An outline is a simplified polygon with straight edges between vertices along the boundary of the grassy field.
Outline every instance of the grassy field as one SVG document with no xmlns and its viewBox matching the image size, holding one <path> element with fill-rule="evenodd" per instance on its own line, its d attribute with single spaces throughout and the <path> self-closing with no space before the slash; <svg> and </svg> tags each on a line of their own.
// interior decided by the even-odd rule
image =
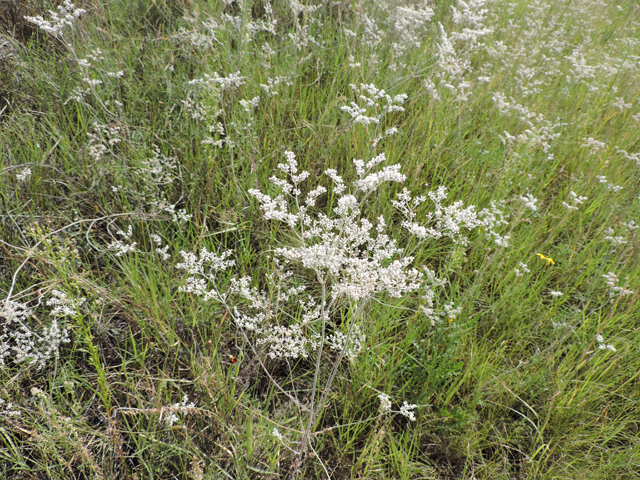
<svg viewBox="0 0 640 480">
<path fill-rule="evenodd" d="M 640 9 L 634 1 L 488 0 L 425 2 L 414 0 L 115 0 L 74 4 L 47 0 L 0 1 L 0 478 L 12 479 L 633 479 L 640 478 Z"/>
</svg>

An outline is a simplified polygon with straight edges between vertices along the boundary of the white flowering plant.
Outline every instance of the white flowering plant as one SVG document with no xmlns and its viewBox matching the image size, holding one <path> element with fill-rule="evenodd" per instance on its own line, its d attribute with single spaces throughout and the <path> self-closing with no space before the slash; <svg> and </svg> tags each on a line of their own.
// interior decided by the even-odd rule
<svg viewBox="0 0 640 480">
<path fill-rule="evenodd" d="M 488 238 L 494 238 L 496 245 L 505 245 L 508 239 L 494 230 L 506 221 L 497 205 L 479 212 L 473 206 L 463 207 L 461 200 L 445 207 L 447 196 L 445 186 L 427 194 L 435 206 L 435 211 L 426 215 L 426 223 L 418 222 L 417 209 L 427 196 L 412 198 L 406 187 L 392 203 L 404 218 L 400 225 L 409 233 L 404 247 L 389 234 L 386 219 L 381 215 L 373 222 L 362 215 L 362 206 L 367 198 L 385 184 L 403 182 L 406 178 L 400 171 L 400 164 L 382 166 L 387 157 L 382 153 L 368 161 L 354 160 L 356 176 L 350 187 L 334 168 L 324 171 L 333 184 L 328 188 L 321 186 L 309 189 L 305 184 L 311 174 L 300 170 L 294 152 L 286 151 L 285 162 L 277 166 L 278 174 L 269 179 L 279 192 L 273 196 L 254 188 L 248 191 L 258 202 L 265 219 L 281 222 L 289 232 L 293 245 L 277 248 L 272 253 L 273 271 L 266 279 L 266 289 L 260 290 L 253 285 L 256 279 L 250 277 L 232 278 L 228 283 L 220 281 L 221 273 L 234 265 L 231 250 L 216 254 L 203 247 L 198 258 L 194 253 L 181 252 L 184 261 L 176 266 L 190 274 L 180 290 L 223 304 L 235 325 L 243 334 L 258 356 L 260 347 L 271 360 L 292 360 L 316 356 L 308 421 L 298 452 L 303 454 L 315 423 L 327 401 L 327 396 L 343 357 L 353 363 L 366 348 L 367 329 L 366 306 L 374 297 L 387 302 L 414 294 L 423 304 L 422 310 L 435 326 L 442 317 L 453 318 L 462 311 L 451 303 L 439 308 L 435 303 L 435 288 L 446 285 L 446 279 L 437 279 L 434 271 L 416 266 L 409 250 L 414 251 L 427 241 L 450 237 L 452 243 L 467 245 L 465 231 L 484 226 Z M 325 214 L 317 209 L 318 198 L 330 194 L 335 201 Z M 296 264 L 312 275 L 308 282 L 295 277 L 293 272 Z M 321 375 L 327 350 L 339 352 L 330 361 L 329 371 Z M 320 378 L 326 379 L 321 389 Z"/>
<path fill-rule="evenodd" d="M 44 327 L 38 335 L 28 324 L 28 319 L 33 315 L 33 311 L 20 302 L 6 300 L 0 303 L 0 365 L 4 368 L 7 363 L 11 361 L 17 364 L 24 363 L 31 366 L 36 366 L 39 371 L 53 358 L 57 361 L 59 357 L 59 349 L 62 343 L 69 343 L 68 329 L 59 327 L 57 319 L 62 314 L 54 310 L 53 319 L 49 327 Z"/>
<path fill-rule="evenodd" d="M 72 27 L 77 19 L 87 12 L 85 10 L 77 7 L 69 0 L 65 0 L 62 5 L 57 6 L 57 12 L 49 10 L 50 20 L 46 20 L 41 16 L 32 17 L 28 16 L 25 17 L 26 20 L 36 25 L 44 31 L 56 37 L 59 37 L 63 35 L 65 28 Z"/>
</svg>

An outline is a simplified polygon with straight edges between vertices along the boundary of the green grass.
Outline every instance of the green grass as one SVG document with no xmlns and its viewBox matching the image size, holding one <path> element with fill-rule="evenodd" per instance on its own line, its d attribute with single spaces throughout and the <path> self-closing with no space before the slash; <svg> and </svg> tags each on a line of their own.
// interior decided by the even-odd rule
<svg viewBox="0 0 640 480">
<path fill-rule="evenodd" d="M 462 28 L 454 23 L 449 2 L 440 3 L 399 66 L 391 45 L 400 39 L 385 22 L 395 10 L 370 15 L 388 35 L 371 47 L 358 11 L 374 2 L 336 1 L 297 18 L 316 41 L 296 49 L 289 38 L 297 22 L 287 1 L 273 0 L 276 35 L 262 30 L 250 41 L 221 15 L 238 16 L 244 24 L 266 18 L 265 0 L 246 1 L 244 6 L 201 0 L 116 1 L 82 5 L 88 12 L 58 40 L 22 18 L 47 14 L 58 2 L 4 2 L 0 11 L 0 75 L 0 293 L 35 310 L 27 325 L 36 334 L 51 324 L 51 292 L 56 289 L 84 302 L 75 315 L 58 318 L 70 337 L 41 369 L 8 354 L 0 375 L 0 477 L 10 479 L 220 479 L 271 478 L 402 479 L 631 479 L 640 477 L 640 331 L 639 232 L 624 225 L 640 219 L 640 162 L 624 158 L 640 151 L 638 51 L 640 12 L 632 2 L 489 3 L 485 48 L 455 48 L 468 62 L 469 97 L 461 103 L 442 85 L 436 102 L 423 85 L 426 78 L 438 83 L 439 21 L 449 36 Z M 322 172 L 335 167 L 349 185 L 356 177 L 350 160 L 386 153 L 388 165 L 401 162 L 406 184 L 388 184 L 367 199 L 363 217 L 384 216 L 395 239 L 407 240 L 390 200 L 406 186 L 416 196 L 446 185 L 449 205 L 458 200 L 481 209 L 500 201 L 510 222 L 499 231 L 511 237 L 507 248 L 498 247 L 479 230 L 470 232 L 466 248 L 445 240 L 431 241 L 413 252 L 416 265 L 425 265 L 450 281 L 436 296 L 437 306 L 452 302 L 463 309 L 454 321 L 433 326 L 419 310 L 420 296 L 369 302 L 362 324 L 368 347 L 354 363 L 343 361 L 314 430 L 313 449 L 297 467 L 295 455 L 273 435 L 274 427 L 293 440 L 307 418 L 272 380 L 305 405 L 309 400 L 316 357 L 296 361 L 270 360 L 264 348 L 253 348 L 222 306 L 178 291 L 187 276 L 175 267 L 185 252 L 233 250 L 237 266 L 220 280 L 249 275 L 260 289 L 273 268 L 272 251 L 295 241 L 286 227 L 265 219 L 248 189 L 275 193 L 268 180 L 286 150 L 295 152 L 301 169 L 312 172 L 305 189 L 331 183 Z M 372 83 L 393 95 L 406 93 L 405 111 L 387 115 L 379 126 L 351 125 L 340 107 L 356 100 L 349 84 Z M 404 401 L 419 405 L 415 423 L 398 414 L 379 417 L 379 393 L 389 394 L 397 411 Z M 227 89 L 191 86 L 189 80 L 239 72 L 245 84 Z M 514 111 L 501 113 L 492 97 L 497 93 L 544 118 L 527 124 Z M 131 225 L 138 251 L 119 256 L 107 246 Z M 579 49 L 587 65 L 597 66 L 592 76 L 577 79 L 569 58 Z M 558 137 L 509 143 L 504 132 L 514 137 L 542 127 Z M 610 271 L 632 295 L 611 297 L 603 276 Z M 162 200 L 192 216 L 188 222 L 176 222 L 154 202 Z M 315 276 L 300 266 L 294 269 L 296 281 L 319 291 Z M 372 148 L 371 139 L 394 125 L 401 131 Z M 321 196 L 316 211 L 333 211 L 335 196 Z M 536 213 L 526 208 L 519 197 L 529 193 L 539 200 Z M 251 117 L 239 103 L 258 96 L 261 101 Z M 90 69 L 77 62 L 98 49 L 103 52 Z M 165 161 L 164 177 L 149 171 L 152 157 Z M 260 85 L 286 76 L 271 98 Z M 605 147 L 591 155 L 582 138 L 606 142 Z M 569 212 L 570 191 L 589 198 Z M 160 236 L 170 258 L 156 254 L 153 234 Z M 3 333 L 15 333 L 18 326 L 2 314 Z M 210 18 L 219 23 L 214 38 L 202 22 Z M 595 177 L 601 175 L 622 189 L 615 192 Z M 105 83 L 89 88 L 83 72 Z M 86 91 L 82 101 L 69 100 L 77 87 Z M 627 244 L 613 245 L 605 236 L 623 236 Z M 418 209 L 418 217 L 432 210 L 429 200 Z M 186 100 L 202 108 L 195 119 Z M 33 172 L 22 181 L 15 176 L 28 167 Z M 597 335 L 616 350 L 600 349 Z M 620 96 L 631 108 L 612 106 Z M 531 272 L 516 276 L 521 261 Z M 195 30 L 201 35 L 198 46 L 189 39 Z M 99 160 L 91 148 L 105 146 Z M 201 142 L 224 140 L 221 148 Z M 220 121 L 225 133 L 209 130 Z M 267 43 L 274 53 L 260 56 Z M 121 79 L 105 74 L 123 70 Z"/>
</svg>

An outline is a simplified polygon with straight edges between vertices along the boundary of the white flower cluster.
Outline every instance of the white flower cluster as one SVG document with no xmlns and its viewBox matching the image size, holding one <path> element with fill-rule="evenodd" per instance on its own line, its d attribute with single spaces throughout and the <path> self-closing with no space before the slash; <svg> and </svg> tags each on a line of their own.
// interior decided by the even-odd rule
<svg viewBox="0 0 640 480">
<path fill-rule="evenodd" d="M 470 98 L 472 85 L 491 82 L 491 78 L 485 75 L 479 76 L 475 80 L 470 76 L 473 71 L 471 54 L 475 51 L 486 46 L 479 39 L 490 34 L 494 31 L 485 25 L 488 10 L 485 8 L 486 0 L 470 0 L 466 2 L 462 0 L 458 0 L 457 6 L 451 6 L 453 23 L 453 30 L 448 35 L 442 24 L 438 23 L 440 34 L 440 40 L 438 44 L 437 63 L 438 68 L 435 74 L 437 85 L 430 79 L 425 80 L 424 85 L 427 91 L 435 101 L 439 101 L 441 98 L 437 86 L 452 93 L 454 102 L 463 103 Z"/>
<path fill-rule="evenodd" d="M 436 272 L 424 267 L 425 281 L 425 293 L 422 298 L 425 300 L 426 305 L 420 305 L 421 310 L 431 322 L 431 326 L 435 326 L 443 323 L 444 319 L 454 320 L 461 311 L 461 307 L 455 308 L 453 303 L 444 304 L 442 310 L 435 309 L 435 301 L 439 290 L 445 287 L 448 281 L 446 278 L 440 279 L 436 277 Z"/>
<path fill-rule="evenodd" d="M 31 175 L 32 172 L 30 168 L 29 167 L 25 167 L 20 173 L 16 174 L 16 179 L 22 182 L 22 181 L 26 180 L 27 177 Z"/>
<path fill-rule="evenodd" d="M 451 33 L 451 39 L 455 41 L 462 41 L 470 45 L 475 45 L 480 38 L 493 33 L 493 29 L 485 26 L 488 10 L 485 6 L 487 0 L 469 0 L 467 3 L 462 0 L 458 0 L 457 5 L 460 10 L 451 5 L 453 23 L 457 25 L 462 25 L 462 31 Z"/>
<path fill-rule="evenodd" d="M 379 133 L 377 137 L 372 141 L 372 148 L 376 148 L 380 141 L 395 134 L 399 132 L 398 128 L 396 127 L 392 127 L 388 129 L 383 133 Z"/>
<path fill-rule="evenodd" d="M 87 136 L 89 140 L 87 147 L 89 155 L 93 158 L 96 163 L 100 161 L 104 155 L 110 151 L 114 145 L 116 145 L 122 141 L 121 134 L 121 127 L 101 124 L 97 122 L 93 122 L 92 127 L 94 133 L 90 132 L 87 132 Z"/>
<path fill-rule="evenodd" d="M 289 261 L 297 262 L 323 276 L 328 275 L 332 282 L 332 298 L 344 297 L 354 301 L 368 298 L 375 294 L 385 292 L 394 297 L 399 297 L 418 288 L 420 284 L 418 270 L 408 268 L 414 258 L 401 256 L 403 250 L 397 247 L 396 241 L 384 233 L 386 226 L 383 216 L 377 219 L 376 234 L 372 236 L 373 224 L 366 219 L 360 219 L 360 201 L 356 196 L 366 196 L 385 181 L 401 182 L 406 178 L 399 173 L 397 166 L 387 167 L 377 172 L 369 172 L 385 159 L 383 154 L 366 163 L 360 160 L 355 161 L 359 179 L 354 182 L 354 194 L 344 194 L 346 187 L 342 178 L 333 169 L 325 172 L 335 183 L 334 193 L 339 195 L 334 219 L 319 213 L 316 218 L 308 214 L 309 208 L 314 205 L 317 197 L 327 190 L 322 187 L 311 190 L 303 203 L 299 198 L 301 194 L 300 183 L 308 177 L 308 172 L 297 174 L 297 164 L 293 152 L 286 152 L 287 165 L 279 165 L 279 169 L 289 175 L 291 180 L 272 177 L 271 182 L 282 189 L 283 193 L 273 198 L 254 189 L 248 192 L 258 200 L 266 218 L 283 221 L 293 229 L 298 229 L 303 246 L 276 249 L 276 255 Z M 289 211 L 289 203 L 295 205 L 295 211 Z"/>
<path fill-rule="evenodd" d="M 562 204 L 567 210 L 578 210 L 579 206 L 577 205 L 582 205 L 584 201 L 588 199 L 588 197 L 580 196 L 578 196 L 575 192 L 571 191 L 570 191 L 570 196 L 574 203 L 574 205 L 570 205 L 567 203 L 563 201 Z"/>
<path fill-rule="evenodd" d="M 378 165 L 386 160 L 386 155 L 382 153 L 366 163 L 361 160 L 353 160 L 356 167 L 356 172 L 360 178 L 353 183 L 354 187 L 366 193 L 374 192 L 383 182 L 396 182 L 401 183 L 406 180 L 406 176 L 398 172 L 401 166 L 398 164 L 390 166 L 384 167 L 381 171 L 368 174 L 367 173 Z"/>
<path fill-rule="evenodd" d="M 129 241 L 133 234 L 132 226 L 130 224 L 126 233 L 125 231 L 119 230 L 115 233 L 123 237 L 124 241 L 120 240 L 115 240 L 110 244 L 109 244 L 108 248 L 115 251 L 115 256 L 118 257 L 122 256 L 130 252 L 136 252 L 137 242 L 125 243 L 125 241 Z"/>
<path fill-rule="evenodd" d="M 66 293 L 56 290 L 52 290 L 51 293 L 52 297 L 46 303 L 47 306 L 54 306 L 54 308 L 50 314 L 55 317 L 60 317 L 67 316 L 74 317 L 78 315 L 80 306 L 87 300 L 84 297 L 77 300 L 68 297 Z"/>
<path fill-rule="evenodd" d="M 602 335 L 598 334 L 597 336 L 596 334 L 596 341 L 598 344 L 598 349 L 603 350 L 607 349 L 611 351 L 612 352 L 616 352 L 616 349 L 613 345 L 609 344 L 605 344 Z"/>
<path fill-rule="evenodd" d="M 284 437 L 281 433 L 277 427 L 274 427 L 272 434 L 275 438 L 281 442 L 284 442 Z"/>
<path fill-rule="evenodd" d="M 208 127 L 209 132 L 213 135 L 217 135 L 218 139 L 216 141 L 215 137 L 206 138 L 200 143 L 211 145 L 215 147 L 221 148 L 226 144 L 231 144 L 228 138 L 223 137 L 225 134 L 225 130 L 224 126 L 221 122 L 217 122 L 214 124 L 210 124 Z"/>
<path fill-rule="evenodd" d="M 250 100 L 240 100 L 239 102 L 240 104 L 248 115 L 253 115 L 253 110 L 255 110 L 258 106 L 260 101 L 260 97 L 256 96 Z"/>
<path fill-rule="evenodd" d="M 417 407 L 417 405 L 413 404 L 409 404 L 408 402 L 404 401 L 402 407 L 401 405 L 399 413 L 406 417 L 407 418 L 411 421 L 416 421 L 415 413 L 414 411 Z"/>
<path fill-rule="evenodd" d="M 302 325 L 297 324 L 286 326 L 281 326 L 277 325 L 266 328 L 262 328 L 256 325 L 254 332 L 258 334 L 257 345 L 266 345 L 269 349 L 268 355 L 273 359 L 294 358 L 307 358 L 310 352 L 316 349 L 319 343 L 319 335 L 306 336 Z M 238 323 L 248 330 L 252 329 L 250 323 L 249 325 L 244 318 L 243 323 Z M 243 315 L 236 311 L 236 317 L 240 317 Z M 264 317 L 260 319 L 264 323 Z"/>
<path fill-rule="evenodd" d="M 193 216 L 187 213 L 185 209 L 177 209 L 177 204 L 169 201 L 166 193 L 169 187 L 177 180 L 181 180 L 181 173 L 177 158 L 164 155 L 158 148 L 154 146 L 152 156 L 148 160 L 140 162 L 141 166 L 133 171 L 140 184 L 139 188 L 118 186 L 118 191 L 129 196 L 129 198 L 140 202 L 148 208 L 151 213 L 157 215 L 168 214 L 173 223 L 186 222 Z M 120 247 L 124 250 L 123 254 L 133 250 L 121 242 L 115 241 L 113 248 L 121 252 Z"/>
<path fill-rule="evenodd" d="M 421 242 L 428 239 L 438 239 L 444 237 L 449 237 L 455 242 L 464 246 L 468 244 L 468 239 L 464 236 L 462 228 L 470 230 L 479 227 L 486 227 L 487 238 L 493 238 L 497 246 L 506 246 L 510 236 L 501 236 L 494 229 L 500 225 L 506 225 L 507 221 L 502 212 L 496 204 L 492 204 L 490 209 L 484 209 L 478 213 L 473 205 L 465 208 L 462 201 L 458 201 L 449 206 L 443 206 L 442 202 L 448 198 L 446 187 L 441 186 L 435 191 L 428 192 L 428 196 L 435 206 L 435 212 L 426 214 L 426 226 L 416 223 L 416 216 L 415 209 L 426 200 L 426 196 L 412 198 L 410 193 L 406 188 L 391 202 L 394 206 L 405 218 L 401 225 Z"/>
<path fill-rule="evenodd" d="M 608 296 L 613 297 L 617 295 L 621 296 L 632 295 L 634 291 L 616 285 L 618 279 L 618 275 L 612 272 L 608 272 L 607 274 L 603 274 L 601 277 L 605 279 L 605 283 L 609 286 L 610 291 Z"/>
<path fill-rule="evenodd" d="M 254 188 L 248 192 L 258 201 L 266 219 L 277 220 L 286 224 L 297 238 L 298 246 L 275 249 L 276 270 L 267 279 L 269 295 L 251 286 L 251 277 L 234 278 L 224 293 L 216 283 L 216 273 L 233 266 L 229 251 L 216 254 L 203 249 L 198 257 L 192 253 L 180 252 L 185 261 L 176 266 L 191 274 L 179 291 L 224 303 L 237 327 L 256 336 L 256 345 L 268 346 L 268 355 L 272 358 L 293 358 L 306 357 L 323 344 L 340 351 L 352 362 L 363 349 L 366 338 L 360 324 L 356 322 L 360 314 L 355 314 L 347 331 L 334 328 L 333 333 L 323 338 L 319 324 L 330 323 L 334 310 L 346 304 L 353 305 L 379 295 L 401 297 L 418 289 L 427 281 L 426 300 L 432 316 L 454 318 L 461 310 L 449 303 L 439 313 L 434 309 L 435 287 L 444 285 L 446 281 L 435 278 L 435 273 L 427 269 L 424 276 L 412 265 L 413 259 L 386 232 L 386 222 L 381 215 L 374 224 L 361 216 L 361 206 L 364 199 L 386 182 L 401 182 L 405 180 L 397 165 L 381 167 L 386 158 L 383 153 L 368 161 L 353 160 L 358 178 L 351 185 L 352 192 L 347 192 L 347 185 L 337 171 L 329 169 L 325 173 L 331 179 L 337 200 L 332 216 L 314 212 L 317 199 L 328 191 L 325 187 L 319 186 L 303 194 L 305 180 L 309 178 L 309 172 L 299 171 L 294 152 L 285 152 L 285 162 L 278 165 L 279 175 L 271 177 L 271 183 L 281 192 L 273 197 Z M 495 205 L 478 215 L 473 207 L 463 208 L 460 201 L 449 207 L 442 205 L 447 191 L 442 187 L 428 195 L 436 203 L 436 211 L 427 218 L 433 224 L 426 227 L 416 224 L 414 208 L 426 197 L 413 201 L 406 188 L 393 204 L 412 221 L 404 226 L 417 234 L 419 243 L 430 238 L 450 237 L 457 243 L 466 243 L 460 228 L 486 227 L 499 243 L 506 240 L 493 231 L 494 227 L 506 222 Z M 286 270 L 291 262 L 298 263 L 314 272 L 320 283 L 327 287 L 327 298 L 302 297 L 304 286 L 287 286 L 292 280 L 292 274 Z M 232 295 L 246 302 L 243 308 L 228 303 Z"/>
<path fill-rule="evenodd" d="M 278 89 L 281 84 L 284 84 L 290 86 L 293 84 L 291 76 L 277 76 L 273 78 L 267 78 L 267 83 L 259 85 L 266 95 L 270 98 L 274 97 L 278 95 Z"/>
<path fill-rule="evenodd" d="M 171 256 L 168 252 L 169 246 L 168 244 L 161 248 L 162 243 L 162 239 L 159 235 L 155 234 L 151 234 L 151 238 L 153 242 L 157 247 L 154 251 L 165 261 L 171 258 Z"/>
<path fill-rule="evenodd" d="M 355 84 L 350 84 L 351 88 L 357 96 L 357 99 L 365 106 L 360 106 L 359 103 L 353 102 L 348 106 L 341 106 L 340 110 L 347 113 L 351 116 L 353 124 L 360 124 L 367 125 L 379 123 L 384 115 L 394 112 L 403 112 L 404 108 L 400 106 L 409 98 L 406 94 L 400 94 L 393 97 L 387 94 L 385 90 L 379 89 L 373 84 L 361 84 L 359 88 Z M 385 103 L 380 103 L 383 99 Z M 370 108 L 373 112 L 369 112 Z"/>
<path fill-rule="evenodd" d="M 387 158 L 382 153 L 367 163 L 359 159 L 354 162 L 359 179 L 353 182 L 354 194 L 345 193 L 347 186 L 334 169 L 325 172 L 334 182 L 334 194 L 338 195 L 334 219 L 321 214 L 312 218 L 308 213 L 308 208 L 314 205 L 318 195 L 326 191 L 322 186 L 310 191 L 304 203 L 298 198 L 301 194 L 300 182 L 308 177 L 307 172 L 299 174 L 293 153 L 286 152 L 287 165 L 279 165 L 279 169 L 288 174 L 291 180 L 272 178 L 272 182 L 284 192 L 273 198 L 254 189 L 249 192 L 260 201 L 265 218 L 279 220 L 300 231 L 303 246 L 276 249 L 276 255 L 301 264 L 323 278 L 329 277 L 332 281 L 331 294 L 334 300 L 343 297 L 355 302 L 384 292 L 393 297 L 400 297 L 417 289 L 427 279 L 426 306 L 422 309 L 433 321 L 444 316 L 453 319 L 461 310 L 450 304 L 444 306 L 444 311 L 436 312 L 433 304 L 435 287 L 443 286 L 446 280 L 437 279 L 434 272 L 426 269 L 424 278 L 420 278 L 418 271 L 410 266 L 413 260 L 385 233 L 386 225 L 383 217 L 378 218 L 374 237 L 370 233 L 374 226 L 367 219 L 360 219 L 360 202 L 356 196 L 365 196 L 387 181 L 402 182 L 404 178 L 397 165 L 386 167 L 376 172 L 370 172 Z M 462 201 L 449 206 L 442 206 L 447 196 L 445 187 L 439 187 L 436 192 L 429 192 L 428 196 L 435 204 L 435 212 L 427 215 L 428 227 L 416 223 L 416 209 L 427 197 L 412 198 L 407 188 L 391 202 L 407 218 L 401 225 L 421 242 L 449 236 L 455 243 L 466 244 L 468 240 L 462 234 L 462 228 L 486 227 L 489 235 L 499 245 L 505 244 L 508 237 L 502 237 L 494 231 L 495 227 L 507 223 L 496 205 L 477 214 L 474 207 L 462 208 Z M 289 211 L 290 203 L 296 205 L 297 211 Z"/>
<path fill-rule="evenodd" d="M 583 143 L 579 146 L 582 148 L 588 148 L 589 150 L 588 155 L 592 155 L 605 148 L 606 143 L 594 139 L 590 137 L 588 138 L 586 137 L 581 139 Z"/>
<path fill-rule="evenodd" d="M 410 404 L 405 400 L 399 411 L 392 410 L 392 404 L 391 399 L 387 394 L 382 393 L 377 396 L 380 401 L 379 414 L 399 413 L 407 418 L 411 421 L 416 421 L 415 412 L 417 405 L 413 404 Z"/>
<path fill-rule="evenodd" d="M 440 34 L 441 38 L 440 42 L 437 46 L 438 50 L 437 60 L 438 68 L 436 75 L 439 81 L 439 85 L 450 91 L 453 94 L 456 102 L 463 103 L 469 98 L 469 94 L 468 90 L 471 85 L 464 77 L 471 69 L 471 65 L 467 55 L 458 55 L 454 46 L 449 39 L 443 26 L 439 23 Z M 431 80 L 426 80 L 425 85 L 430 92 L 435 101 L 440 99 L 435 86 Z"/>
<path fill-rule="evenodd" d="M 181 100 L 182 105 L 183 103 L 184 110 L 187 116 L 194 120 L 198 122 L 204 122 L 207 118 L 207 111 L 198 101 L 188 97 L 184 100 Z"/>
<path fill-rule="evenodd" d="M 71 94 L 64 103 L 65 105 L 72 100 L 82 103 L 87 95 L 94 94 L 97 101 L 102 104 L 101 98 L 95 93 L 95 87 L 106 83 L 111 84 L 110 78 L 120 79 L 124 76 L 124 70 L 114 71 L 109 71 L 99 65 L 105 58 L 102 51 L 98 48 L 92 50 L 92 53 L 87 54 L 85 58 L 78 58 L 77 62 L 81 72 L 83 82 L 89 87 L 85 89 L 78 86 L 74 87 Z M 112 103 L 119 107 L 124 105 L 116 99 L 103 101 L 106 108 Z M 93 73 L 98 75 L 103 79 L 91 78 L 92 74 L 91 69 Z M 94 122 L 94 131 L 96 128 L 96 122 Z M 118 126 L 116 130 L 121 130 Z"/>
<path fill-rule="evenodd" d="M 41 16 L 31 17 L 27 16 L 23 17 L 28 21 L 35 24 L 41 29 L 55 36 L 59 36 L 67 26 L 71 27 L 77 18 L 86 13 L 86 10 L 80 8 L 76 8 L 74 4 L 69 0 L 64 0 L 63 4 L 57 7 L 58 12 L 49 10 L 51 21 L 46 20 Z"/>
<path fill-rule="evenodd" d="M 519 262 L 520 269 L 514 268 L 515 276 L 520 277 L 527 273 L 530 273 L 530 270 L 527 265 L 522 262 Z"/>
<path fill-rule="evenodd" d="M 170 428 L 175 423 L 179 421 L 179 418 L 177 414 L 188 414 L 191 410 L 195 408 L 195 404 L 192 402 L 188 403 L 188 396 L 185 394 L 181 402 L 175 404 L 167 407 L 163 407 L 160 419 L 161 421 L 163 420 Z M 165 410 L 168 411 L 168 415 L 162 418 Z"/>
<path fill-rule="evenodd" d="M 587 80 L 591 80 L 596 78 L 597 66 L 588 65 L 586 60 L 582 51 L 584 45 L 581 45 L 574 49 L 571 55 L 565 57 L 571 65 L 568 72 L 570 74 L 566 76 L 567 82 L 572 83 L 581 83 L 590 86 Z"/>
<path fill-rule="evenodd" d="M 5 400 L 0 398 L 0 418 L 5 417 L 5 418 L 10 417 L 17 416 L 21 415 L 21 411 L 15 408 L 12 402 L 6 403 Z"/>
<path fill-rule="evenodd" d="M 60 328 L 55 316 L 49 328 L 45 327 L 38 336 L 26 323 L 33 313 L 26 305 L 10 300 L 5 300 L 0 307 L 0 317 L 2 326 L 0 328 L 0 366 L 5 366 L 8 357 L 16 363 L 24 363 L 37 366 L 38 370 L 42 369 L 51 358 L 58 359 L 60 344 L 69 342 L 68 331 Z"/>
<path fill-rule="evenodd" d="M 205 74 L 203 78 L 191 80 L 186 85 L 195 85 L 208 84 L 217 85 L 222 90 L 240 87 L 245 83 L 244 81 L 245 77 L 241 76 L 239 70 L 238 72 L 229 74 L 229 77 L 222 77 L 215 71 L 212 76 Z"/>
<path fill-rule="evenodd" d="M 213 47 L 215 43 L 219 43 L 216 34 L 220 26 L 214 19 L 208 16 L 205 20 L 200 20 L 197 10 L 193 15 L 186 14 L 181 18 L 192 27 L 188 30 L 183 27 L 179 27 L 177 34 L 173 38 L 178 40 L 185 39 L 189 41 L 191 47 L 200 50 L 205 51 Z"/>
<path fill-rule="evenodd" d="M 623 188 L 622 186 L 618 186 L 611 183 L 607 180 L 606 176 L 602 175 L 599 175 L 594 178 L 598 179 L 599 183 L 604 184 L 606 189 L 609 191 L 617 192 L 621 190 Z"/>
<path fill-rule="evenodd" d="M 216 289 L 207 290 L 207 282 L 215 282 L 217 273 L 235 265 L 235 261 L 226 259 L 232 254 L 232 251 L 226 251 L 221 254 L 210 252 L 204 247 L 203 247 L 198 258 L 195 254 L 189 252 L 181 251 L 180 254 L 185 261 L 176 265 L 176 268 L 185 270 L 192 276 L 187 278 L 186 285 L 179 288 L 179 292 L 193 293 L 199 296 L 203 296 L 205 301 L 212 299 L 223 301 Z"/>
<path fill-rule="evenodd" d="M 636 166 L 640 167 L 640 153 L 633 153 L 631 154 L 624 150 L 616 146 L 615 151 L 620 154 L 626 159 L 630 161 L 636 162 Z"/>
<path fill-rule="evenodd" d="M 523 202 L 525 207 L 528 208 L 534 212 L 536 212 L 538 208 L 537 209 L 537 205 L 538 199 L 534 197 L 529 193 L 527 193 L 526 196 L 520 196 L 519 199 Z"/>
<path fill-rule="evenodd" d="M 626 103 L 623 97 L 616 97 L 615 101 L 611 103 L 612 106 L 616 108 L 620 111 L 631 108 L 634 105 L 631 103 Z"/>
<path fill-rule="evenodd" d="M 608 241 L 613 245 L 615 246 L 624 245 L 628 243 L 624 236 L 614 236 L 615 232 L 616 231 L 612 228 L 608 228 L 604 231 L 605 235 L 604 239 Z"/>
<path fill-rule="evenodd" d="M 427 30 L 426 25 L 435 14 L 434 10 L 428 6 L 426 1 L 421 5 L 410 5 L 397 6 L 390 19 L 393 27 L 394 41 L 392 44 L 396 58 L 401 59 L 407 50 L 420 46 Z"/>
<path fill-rule="evenodd" d="M 565 125 L 564 123 L 552 123 L 545 119 L 543 115 L 535 113 L 525 106 L 517 103 L 512 98 L 508 99 L 502 92 L 495 92 L 492 98 L 496 106 L 501 113 L 510 117 L 516 117 L 527 125 L 528 128 L 516 135 L 512 135 L 503 130 L 503 136 L 499 136 L 502 142 L 507 145 L 522 144 L 534 147 L 540 147 L 543 152 L 548 154 L 551 147 L 551 142 L 561 136 L 555 130 Z M 554 157 L 550 155 L 547 157 L 550 161 Z"/>
<path fill-rule="evenodd" d="M 378 397 L 380 401 L 379 413 L 382 414 L 390 413 L 392 409 L 392 405 L 391 400 L 389 396 L 383 393 L 382 393 L 378 395 Z"/>
<path fill-rule="evenodd" d="M 186 262 L 178 264 L 176 268 L 186 270 L 191 276 L 186 279 L 184 286 L 180 287 L 179 291 L 200 296 L 206 301 L 213 300 L 221 303 L 227 307 L 236 326 L 240 329 L 255 335 L 257 345 L 266 346 L 270 357 L 276 359 L 306 357 L 320 345 L 320 336 L 316 333 L 309 334 L 308 329 L 313 332 L 317 323 L 322 319 L 321 308 L 312 297 L 299 298 L 305 290 L 304 286 L 286 288 L 286 284 L 290 281 L 292 274 L 284 271 L 281 265 L 276 261 L 274 273 L 266 277 L 270 290 L 278 293 L 273 297 L 251 286 L 252 277 L 232 278 L 227 292 L 221 292 L 216 282 L 216 275 L 234 265 L 234 260 L 227 259 L 233 252 L 227 251 L 217 255 L 203 248 L 198 259 L 193 253 L 180 252 Z M 229 300 L 231 296 L 235 296 L 247 303 L 243 309 L 230 305 Z M 292 322 L 287 326 L 275 324 L 282 316 Z M 297 315 L 290 313 L 297 310 Z"/>
<path fill-rule="evenodd" d="M 351 363 L 354 363 L 358 356 L 364 349 L 366 338 L 359 325 L 353 325 L 353 330 L 349 338 L 342 332 L 338 331 L 328 336 L 327 339 L 330 347 L 339 352 L 344 351 L 346 356 Z"/>
</svg>

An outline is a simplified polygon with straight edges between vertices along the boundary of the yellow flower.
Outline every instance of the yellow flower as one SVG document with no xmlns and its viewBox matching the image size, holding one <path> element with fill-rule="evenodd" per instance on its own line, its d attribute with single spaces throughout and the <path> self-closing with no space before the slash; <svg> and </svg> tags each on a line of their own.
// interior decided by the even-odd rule
<svg viewBox="0 0 640 480">
<path fill-rule="evenodd" d="M 542 260 L 546 260 L 547 261 L 547 265 L 551 264 L 555 265 L 555 263 L 552 258 L 544 256 L 543 254 L 537 253 L 536 253 Z"/>
</svg>

